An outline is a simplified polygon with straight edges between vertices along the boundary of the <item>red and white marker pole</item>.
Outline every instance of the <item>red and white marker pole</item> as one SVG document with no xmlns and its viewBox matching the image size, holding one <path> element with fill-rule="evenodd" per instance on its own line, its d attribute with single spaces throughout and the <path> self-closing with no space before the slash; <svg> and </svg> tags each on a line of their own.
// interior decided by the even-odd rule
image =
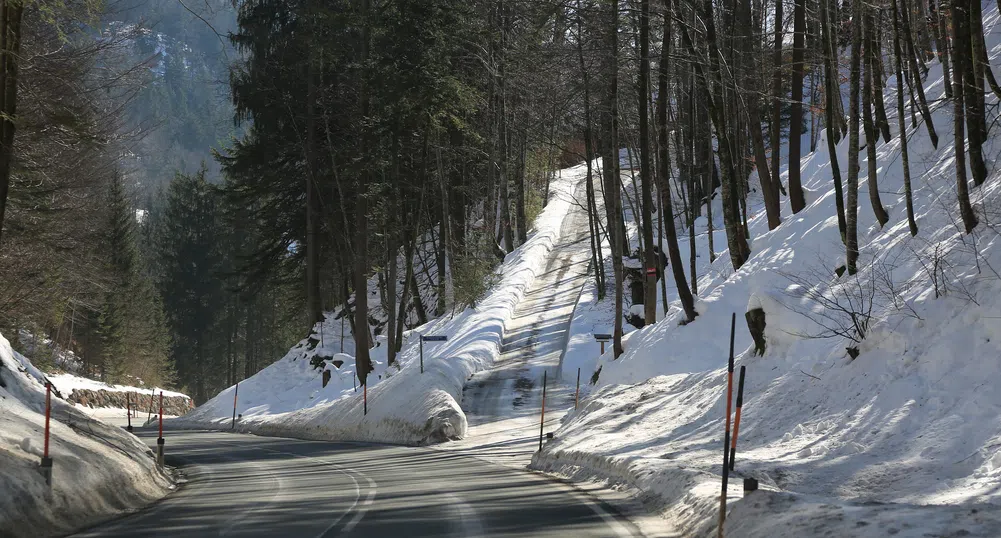
<svg viewBox="0 0 1001 538">
<path fill-rule="evenodd" d="M 161 469 L 164 464 L 164 452 L 163 425 L 163 394 L 161 390 L 160 394 L 159 405 L 159 435 L 157 441 L 157 464 Z"/>
<path fill-rule="evenodd" d="M 43 456 L 40 465 L 40 470 L 45 479 L 47 486 L 51 487 L 53 462 L 49 455 L 50 424 L 51 408 L 51 383 L 46 381 L 45 427 Z"/>
</svg>

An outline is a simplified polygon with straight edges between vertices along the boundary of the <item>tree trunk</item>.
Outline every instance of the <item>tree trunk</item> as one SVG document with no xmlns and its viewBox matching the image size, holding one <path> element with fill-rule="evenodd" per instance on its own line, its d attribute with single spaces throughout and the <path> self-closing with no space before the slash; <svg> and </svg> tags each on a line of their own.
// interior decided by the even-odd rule
<svg viewBox="0 0 1001 538">
<path fill-rule="evenodd" d="M 831 26 L 831 19 L 829 9 L 829 0 L 820 0 L 821 4 L 819 8 L 823 35 L 825 82 L 825 121 L 827 132 L 826 136 L 836 197 L 836 209 L 840 234 L 843 244 L 846 240 L 846 221 L 844 195 L 840 167 L 837 155 L 837 142 L 840 137 L 840 130 L 835 115 L 840 106 L 841 96 L 838 84 L 837 71 L 833 63 L 834 52 L 833 47 L 835 36 Z"/>
<path fill-rule="evenodd" d="M 776 0 L 774 16 L 774 39 L 772 93 L 772 112 L 770 136 L 772 182 L 776 187 L 781 189 L 780 169 L 781 129 L 781 111 L 784 94 L 782 86 L 782 48 L 784 36 L 783 19 L 783 8 L 784 0 Z"/>
<path fill-rule="evenodd" d="M 893 40 L 896 78 L 898 86 L 897 97 L 898 128 L 901 146 L 901 156 L 907 215 L 910 234 L 915 237 L 918 231 L 914 214 L 912 190 L 909 165 L 906 121 L 904 110 L 902 55 L 900 43 L 900 30 L 897 0 L 891 0 L 891 4 L 893 23 Z"/>
<path fill-rule="evenodd" d="M 966 174 L 966 159 L 964 125 L 965 78 L 971 70 L 965 66 L 965 62 L 969 61 L 969 56 L 964 52 L 970 49 L 964 45 L 968 43 L 964 34 L 968 21 L 967 0 L 953 0 L 953 53 L 952 58 L 955 69 L 953 78 L 955 151 L 957 190 L 958 199 L 961 216 L 966 234 L 970 234 L 979 223 L 973 211 L 970 200 Z"/>
<path fill-rule="evenodd" d="M 864 61 L 863 103 L 863 125 L 866 141 L 869 199 L 874 213 L 881 228 L 886 224 L 889 218 L 881 202 L 878 187 L 876 145 L 878 136 L 872 110 L 872 102 L 877 99 L 882 100 L 882 93 L 876 99 L 874 89 L 874 76 L 873 71 L 878 68 L 875 61 L 874 55 L 870 47 L 875 41 L 874 35 L 875 31 L 874 24 L 875 20 L 870 9 L 867 5 L 864 9 L 866 13 L 864 25 L 864 34 L 866 46 Z"/>
<path fill-rule="evenodd" d="M 617 109 L 618 49 L 618 4 L 616 0 L 607 0 L 608 27 L 606 29 L 606 74 L 607 80 L 605 122 L 604 128 L 606 139 L 603 158 L 604 192 L 608 224 L 608 234 L 612 249 L 612 256 L 615 285 L 615 296 L 613 342 L 613 357 L 618 358 L 623 351 L 621 342 L 623 313 L 623 243 L 619 232 L 623 227 L 621 206 L 619 202 L 621 186 L 619 175 L 618 150 L 618 113 Z"/>
<path fill-rule="evenodd" d="M 846 267 L 849 275 L 857 274 L 857 261 L 859 253 L 857 227 L 859 163 L 858 159 L 859 147 L 859 118 L 860 106 L 859 99 L 861 75 L 862 47 L 863 6 L 862 2 L 855 0 L 852 5 L 854 14 L 852 18 L 851 28 L 852 34 L 852 47 L 850 65 L 849 133 L 847 188 L 846 227 L 846 248 L 847 254 Z"/>
<path fill-rule="evenodd" d="M 752 42 L 751 17 L 751 9 L 750 0 L 742 0 L 737 4 L 738 14 L 736 19 L 739 26 L 738 35 L 742 35 L 740 48 L 743 52 L 742 68 L 745 94 L 742 99 L 748 122 L 748 132 L 752 143 L 756 167 L 764 201 L 769 230 L 773 230 L 781 224 L 779 192 L 772 180 L 761 130 L 761 122 L 758 107 L 757 84 L 757 74 L 754 63 L 754 53 L 757 49 Z"/>
<path fill-rule="evenodd" d="M 653 180 L 651 168 L 648 97 L 650 73 L 649 55 L 650 11 L 649 0 L 640 0 L 640 27 L 639 34 L 640 48 L 638 94 L 641 192 L 642 200 L 642 234 L 645 257 L 644 270 L 644 324 L 656 323 L 656 293 L 657 275 L 656 271 L 657 261 L 653 239 L 653 221 L 654 207 L 652 193 L 652 184 Z M 662 170 L 665 162 L 661 153 Z M 661 143 L 665 144 L 666 140 L 662 138 Z"/>
<path fill-rule="evenodd" d="M 792 64 L 792 79 L 789 145 L 789 189 L 790 203 L 793 213 L 797 213 L 805 207 L 805 200 L 801 184 L 801 135 L 803 115 L 804 46 L 805 24 L 805 0 L 795 0 L 794 19 L 794 34 Z"/>
<path fill-rule="evenodd" d="M 927 102 L 916 58 L 916 53 L 911 34 L 908 9 L 901 9 L 901 21 L 903 25 L 903 32 L 908 53 L 907 55 L 910 67 L 911 87 L 917 92 L 921 114 L 927 128 L 932 145 L 937 148 L 938 138 Z M 946 72 L 948 69 L 948 62 L 946 59 L 945 66 Z M 948 74 L 946 74 L 946 81 L 948 84 Z"/>
<path fill-rule="evenodd" d="M 308 164 L 308 172 L 306 180 L 306 289 L 308 321 L 310 327 L 322 319 L 319 279 L 319 251 L 317 225 L 319 219 L 317 151 L 316 144 L 316 68 L 314 64 L 317 60 L 312 49 L 307 67 L 307 115 L 305 124 L 306 134 L 306 156 Z"/>
<path fill-rule="evenodd" d="M 3 0 L 0 4 L 0 36 L 0 100 L 0 162 L 0 237 L 1 239 L 9 191 L 16 125 L 16 112 L 20 57 L 22 15 L 24 7 L 24 0 Z"/>
<path fill-rule="evenodd" d="M 668 101 L 670 46 L 672 38 L 670 13 L 664 13 L 664 36 L 659 71 L 657 113 L 660 159 L 661 163 L 658 188 L 661 198 L 663 211 L 661 215 L 667 237 L 669 258 L 679 298 L 688 322 L 693 321 L 697 315 L 694 306 L 694 299 L 689 289 L 683 266 L 674 219 L 673 204 L 671 193 L 670 178 L 672 167 L 670 157 L 668 131 L 668 117 L 667 113 Z M 665 314 L 668 306 L 665 299 Z"/>
</svg>

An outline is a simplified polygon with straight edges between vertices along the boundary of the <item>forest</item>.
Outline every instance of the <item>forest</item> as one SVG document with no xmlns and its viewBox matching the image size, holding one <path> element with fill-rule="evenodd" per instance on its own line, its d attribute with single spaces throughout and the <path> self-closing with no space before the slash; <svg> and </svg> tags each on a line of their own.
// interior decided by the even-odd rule
<svg viewBox="0 0 1001 538">
<path fill-rule="evenodd" d="M 907 131 L 921 130 L 938 145 L 932 109 L 950 107 L 955 141 L 955 214 L 968 234 L 979 225 L 970 194 L 987 180 L 986 143 L 996 115 L 985 104 L 986 92 L 1001 93 L 987 58 L 981 3 L 968 0 L 775 0 L 536 0 L 252 0 L 118 4 L 81 0 L 58 3 L 0 0 L 0 330 L 52 342 L 52 357 L 72 351 L 86 373 L 112 382 L 132 378 L 182 387 L 199 402 L 270 364 L 327 315 L 345 320 L 353 337 L 360 384 L 371 369 L 369 349 L 384 335 L 391 364 L 407 329 L 476 302 L 489 284 L 493 267 L 530 236 L 532 219 L 547 203 L 556 170 L 582 162 L 587 164 L 587 206 L 594 281 L 616 304 L 613 349 L 620 354 L 627 258 L 659 268 L 661 242 L 688 323 L 696 319 L 695 257 L 725 254 L 736 273 L 754 248 L 748 225 L 748 196 L 762 196 L 770 230 L 807 206 L 799 163 L 822 144 L 836 157 L 835 144 L 848 138 L 847 170 L 830 162 L 845 262 L 829 271 L 850 276 L 859 270 L 859 211 L 872 211 L 881 226 L 892 222 L 879 197 L 876 146 L 900 143 L 907 211 L 904 215 L 911 235 L 920 234 L 910 201 Z M 694 237 L 696 219 L 712 216 L 714 198 L 719 200 L 727 244 L 682 253 L 678 237 Z M 945 66 L 945 103 L 923 92 L 929 63 L 937 58 Z M 647 272 L 643 319 L 656 320 L 657 277 Z M 636 245 L 625 236 L 624 208 L 630 208 L 641 231 Z M 611 273 L 606 274 L 601 244 L 611 245 Z M 859 179 L 868 181 L 868 203 L 859 199 Z M 637 177 L 620 173 L 624 153 Z M 883 104 L 888 91 L 896 95 L 894 112 Z M 788 198 L 791 214 L 781 214 L 782 198 Z"/>
</svg>

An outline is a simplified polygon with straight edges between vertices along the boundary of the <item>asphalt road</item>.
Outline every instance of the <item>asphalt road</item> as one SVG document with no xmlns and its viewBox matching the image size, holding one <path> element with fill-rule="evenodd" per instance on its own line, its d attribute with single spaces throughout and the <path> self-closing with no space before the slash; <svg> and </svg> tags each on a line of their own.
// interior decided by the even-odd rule
<svg viewBox="0 0 1001 538">
<path fill-rule="evenodd" d="M 340 536 L 389 537 L 549 537 L 558 536 L 587 537 L 639 536 L 637 529 L 606 505 L 566 485 L 535 474 L 497 465 L 459 453 L 420 448 L 294 440 L 214 432 L 170 432 L 166 436 L 167 463 L 178 467 L 186 479 L 177 491 L 147 509 L 73 535 L 78 537 L 155 536 L 281 536 L 314 538 Z M 155 446 L 155 432 L 137 432 L 151 446 Z"/>
</svg>

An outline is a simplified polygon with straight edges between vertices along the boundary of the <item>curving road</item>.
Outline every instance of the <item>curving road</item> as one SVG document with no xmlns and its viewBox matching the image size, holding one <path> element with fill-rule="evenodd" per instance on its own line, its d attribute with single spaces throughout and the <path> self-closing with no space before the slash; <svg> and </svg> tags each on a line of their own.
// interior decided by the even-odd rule
<svg viewBox="0 0 1001 538">
<path fill-rule="evenodd" d="M 637 529 L 610 507 L 570 487 L 535 474 L 497 465 L 459 453 L 422 448 L 308 441 L 213 432 L 170 432 L 166 436 L 168 463 L 179 467 L 185 478 L 179 490 L 147 509 L 73 535 L 81 537 L 150 536 L 282 536 L 315 538 L 341 536 L 387 537 L 553 537 L 558 536 L 591 537 L 639 536 Z M 155 432 L 139 432 L 139 436 L 155 447 Z"/>
</svg>

